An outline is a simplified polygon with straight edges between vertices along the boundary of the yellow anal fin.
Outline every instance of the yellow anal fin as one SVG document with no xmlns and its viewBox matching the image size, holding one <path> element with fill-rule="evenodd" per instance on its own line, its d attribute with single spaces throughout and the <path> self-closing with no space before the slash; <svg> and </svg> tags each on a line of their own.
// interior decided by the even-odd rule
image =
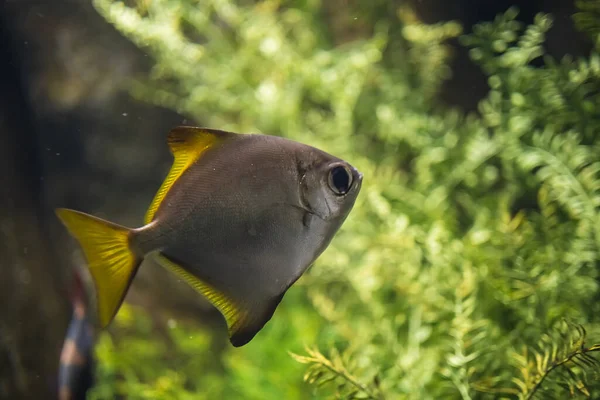
<svg viewBox="0 0 600 400">
<path fill-rule="evenodd" d="M 225 318 L 228 328 L 230 338 L 236 335 L 236 333 L 243 329 L 248 319 L 249 313 L 232 299 L 188 272 L 183 268 L 163 254 L 159 254 L 155 257 L 159 263 L 179 276 L 198 292 L 208 299 L 211 304 L 216 307 Z"/>
<path fill-rule="evenodd" d="M 170 150 L 174 157 L 174 162 L 165 180 L 158 191 L 147 212 L 145 218 L 145 223 L 148 224 L 154 219 L 155 214 L 166 195 L 177 180 L 191 165 L 199 159 L 206 150 L 219 143 L 229 138 L 235 137 L 237 134 L 229 132 L 211 129 L 185 126 L 180 126 L 171 130 L 168 136 L 168 143 Z"/>
<path fill-rule="evenodd" d="M 129 237 L 131 230 L 126 228 L 87 214 L 73 210 L 65 209 L 57 209 L 56 213 L 73 237 L 77 239 L 82 248 L 87 260 L 89 269 L 95 284 L 97 296 L 98 318 L 102 328 L 106 327 L 112 320 L 118 311 L 134 276 L 141 262 L 141 258 L 134 254 L 129 245 Z"/>
</svg>

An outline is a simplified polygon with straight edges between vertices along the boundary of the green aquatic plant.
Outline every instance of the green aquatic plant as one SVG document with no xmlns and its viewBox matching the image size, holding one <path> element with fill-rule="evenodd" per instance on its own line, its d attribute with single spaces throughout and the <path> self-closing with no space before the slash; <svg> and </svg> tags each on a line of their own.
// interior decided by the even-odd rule
<svg viewBox="0 0 600 400">
<path fill-rule="evenodd" d="M 529 27 L 517 21 L 513 7 L 493 21 L 480 23 L 460 41 L 488 77 L 490 92 L 480 104 L 478 115 L 463 115 L 436 102 L 440 86 L 450 72 L 448 39 L 461 35 L 461 26 L 454 22 L 425 26 L 409 9 L 391 10 L 388 1 L 372 1 L 367 12 L 350 7 L 335 11 L 366 28 L 350 41 L 337 35 L 320 1 L 269 1 L 255 2 L 171 0 L 137 1 L 128 5 L 112 0 L 93 0 L 98 12 L 155 60 L 150 74 L 130 84 L 134 98 L 178 111 L 202 125 L 243 132 L 257 131 L 284 136 L 311 144 L 351 161 L 365 176 L 362 193 L 345 225 L 313 268 L 289 291 L 272 320 L 250 345 L 240 349 L 229 349 L 197 368 L 188 368 L 181 350 L 172 350 L 170 368 L 160 361 L 167 353 L 158 340 L 132 328 L 119 340 L 103 336 L 99 345 L 99 384 L 94 393 L 134 393 L 141 384 L 151 398 L 185 398 L 193 395 L 220 398 L 266 399 L 322 397 L 388 399 L 446 399 L 599 397 L 600 389 L 594 341 L 599 325 L 598 257 L 600 249 L 600 57 L 595 50 L 588 58 L 555 60 L 545 55 L 543 38 L 552 25 L 552 16 L 540 13 Z M 581 12 L 574 16 L 575 23 L 598 43 L 598 0 L 580 1 Z M 131 363 L 136 346 L 118 346 L 119 341 L 133 340 L 149 349 L 144 366 Z M 174 343 L 193 345 L 194 357 L 202 357 L 212 346 L 202 338 L 197 345 L 177 335 Z M 157 394 L 166 384 L 172 392 Z"/>
</svg>

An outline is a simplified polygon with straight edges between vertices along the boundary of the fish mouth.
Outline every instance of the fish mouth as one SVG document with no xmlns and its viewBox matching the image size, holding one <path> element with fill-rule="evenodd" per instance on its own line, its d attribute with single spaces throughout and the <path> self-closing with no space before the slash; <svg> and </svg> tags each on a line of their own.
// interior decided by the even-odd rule
<svg viewBox="0 0 600 400">
<path fill-rule="evenodd" d="M 350 166 L 353 176 L 354 181 L 356 185 L 357 191 L 362 186 L 363 174 L 353 166 Z"/>
</svg>

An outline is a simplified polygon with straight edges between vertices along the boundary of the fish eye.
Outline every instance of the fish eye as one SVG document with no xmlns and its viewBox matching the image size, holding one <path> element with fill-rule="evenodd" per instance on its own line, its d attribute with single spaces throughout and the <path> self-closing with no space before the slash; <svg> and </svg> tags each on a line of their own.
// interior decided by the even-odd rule
<svg viewBox="0 0 600 400">
<path fill-rule="evenodd" d="M 328 182 L 331 189 L 335 194 L 339 195 L 343 195 L 347 194 L 351 187 L 353 183 L 353 178 L 352 174 L 346 167 L 338 165 L 332 168 L 329 172 L 329 177 Z"/>
</svg>

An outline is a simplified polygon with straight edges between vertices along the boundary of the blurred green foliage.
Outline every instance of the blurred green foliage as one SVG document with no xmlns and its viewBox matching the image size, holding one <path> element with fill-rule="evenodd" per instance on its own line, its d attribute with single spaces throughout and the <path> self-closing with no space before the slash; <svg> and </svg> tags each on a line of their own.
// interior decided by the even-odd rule
<svg viewBox="0 0 600 400">
<path fill-rule="evenodd" d="M 366 5 L 338 7 L 321 1 L 139 0 L 125 4 L 111 0 L 93 0 L 99 12 L 156 61 L 149 76 L 132 84 L 131 93 L 141 100 L 176 110 L 207 126 L 242 132 L 256 131 L 283 136 L 314 145 L 350 161 L 365 174 L 362 193 L 347 222 L 315 266 L 289 291 L 272 320 L 247 347 L 215 351 L 210 334 L 197 328 L 174 326 L 169 330 L 171 349 L 153 333 L 143 315 L 126 310 L 118 315 L 116 337 L 103 335 L 98 346 L 99 382 L 90 398 L 113 398 L 118 392 L 131 398 L 182 399 L 189 398 L 298 399 L 326 397 L 388 399 L 443 399 L 600 397 L 600 387 L 594 355 L 598 348 L 587 343 L 582 325 L 595 336 L 599 325 L 598 257 L 600 249 L 600 57 L 595 50 L 588 58 L 555 60 L 544 55 L 544 36 L 553 23 L 550 15 L 539 14 L 529 27 L 518 22 L 513 8 L 460 39 L 489 78 L 490 93 L 480 104 L 478 115 L 463 115 L 436 103 L 439 87 L 449 75 L 447 39 L 461 35 L 460 24 L 422 25 L 409 8 L 393 9 L 390 2 L 375 0 Z M 579 1 L 581 11 L 574 18 L 577 25 L 599 43 L 600 1 Z"/>
</svg>

